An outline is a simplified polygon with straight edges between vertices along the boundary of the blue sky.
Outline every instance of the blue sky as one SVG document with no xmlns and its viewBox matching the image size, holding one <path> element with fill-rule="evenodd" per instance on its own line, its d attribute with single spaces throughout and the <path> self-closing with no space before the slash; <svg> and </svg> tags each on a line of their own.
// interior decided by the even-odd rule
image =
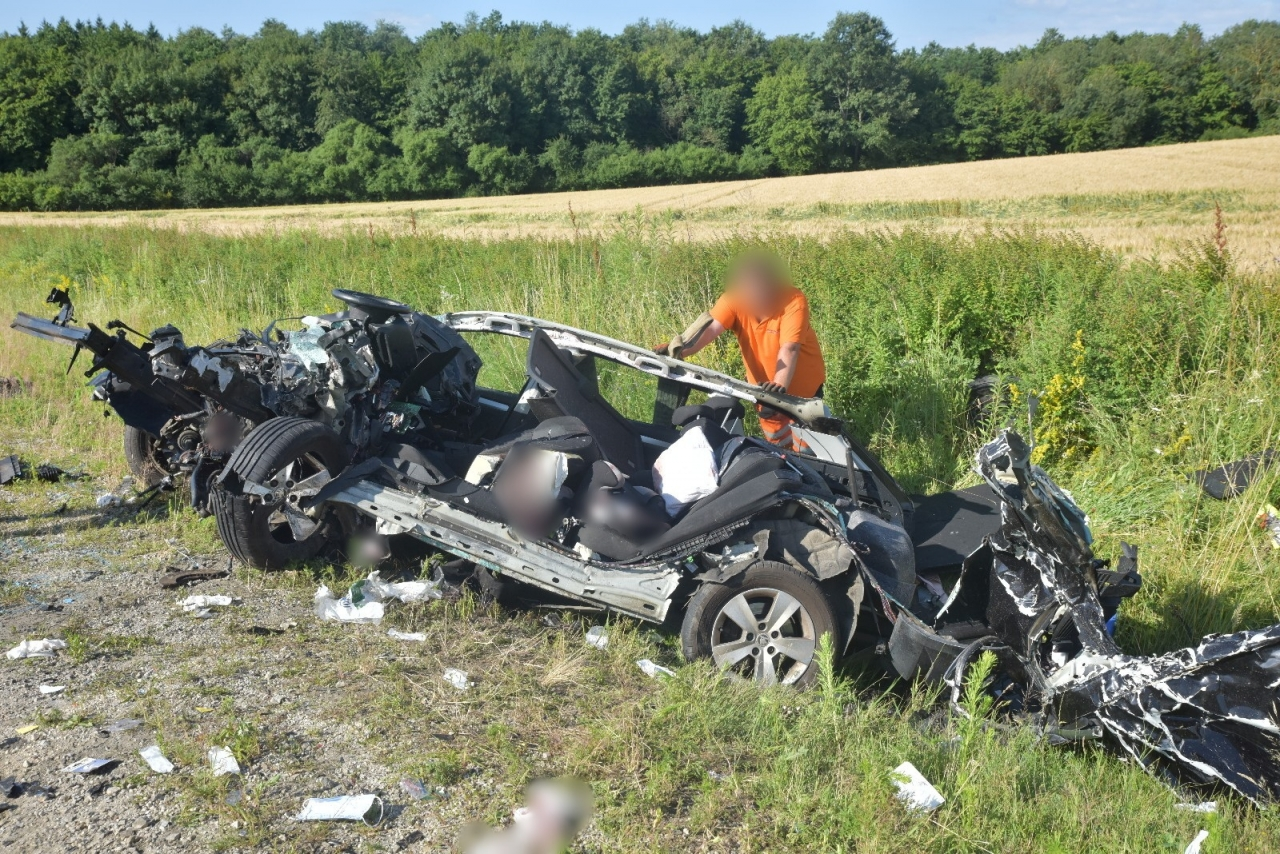
<svg viewBox="0 0 1280 854">
<path fill-rule="evenodd" d="M 1173 32 L 1184 21 L 1199 24 L 1211 35 L 1248 18 L 1280 19 L 1280 0 L 949 0 L 818 0 L 793 6 L 778 0 L 703 0 L 698 3 L 652 0 L 634 5 L 587 0 L 464 0 L 449 3 L 406 0 L 375 0 L 365 3 L 330 0 L 226 0 L 189 6 L 167 0 L 4 0 L 0 5 L 0 30 L 14 31 L 22 21 L 31 27 L 48 18 L 123 20 L 144 28 L 153 22 L 166 35 L 196 25 L 217 31 L 227 25 L 240 32 L 254 32 L 263 20 L 272 16 L 298 29 L 316 28 L 330 20 L 356 20 L 371 24 L 381 19 L 397 22 L 415 36 L 443 21 L 460 21 L 469 10 L 484 14 L 496 9 L 508 20 L 545 20 L 578 28 L 595 27 L 611 34 L 642 16 L 653 20 L 666 19 L 701 30 L 740 18 L 769 35 L 820 32 L 836 12 L 864 10 L 883 17 L 901 47 L 922 46 L 933 40 L 948 46 L 974 44 L 1004 48 L 1035 42 L 1047 27 L 1056 27 L 1068 35 L 1092 35 L 1111 31 Z"/>
</svg>

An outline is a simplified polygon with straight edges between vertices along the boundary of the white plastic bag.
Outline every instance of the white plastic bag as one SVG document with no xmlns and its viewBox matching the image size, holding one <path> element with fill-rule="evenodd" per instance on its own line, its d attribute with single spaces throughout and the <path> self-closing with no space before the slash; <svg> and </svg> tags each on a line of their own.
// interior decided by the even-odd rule
<svg viewBox="0 0 1280 854">
<path fill-rule="evenodd" d="M 675 516 L 691 504 L 715 491 L 718 485 L 715 455 L 700 426 L 685 430 L 679 439 L 662 452 L 653 466 L 654 485 L 662 496 L 668 515 Z"/>
<path fill-rule="evenodd" d="M 61 639 L 46 639 L 40 640 L 24 640 L 6 653 L 6 657 L 14 660 L 37 657 L 49 658 L 54 656 L 55 651 L 67 648 L 67 643 Z"/>
<path fill-rule="evenodd" d="M 378 571 L 373 571 L 365 581 L 356 583 L 363 584 L 363 594 L 368 600 L 380 602 L 389 599 L 395 599 L 407 603 L 438 599 L 442 598 L 440 587 L 441 578 L 430 581 L 416 581 L 388 582 L 381 579 Z"/>
<path fill-rule="evenodd" d="M 314 610 L 319 619 L 355 623 L 379 623 L 384 615 L 384 607 L 381 601 L 364 600 L 358 605 L 354 604 L 349 594 L 338 600 L 326 585 L 321 585 L 314 596 Z"/>
</svg>

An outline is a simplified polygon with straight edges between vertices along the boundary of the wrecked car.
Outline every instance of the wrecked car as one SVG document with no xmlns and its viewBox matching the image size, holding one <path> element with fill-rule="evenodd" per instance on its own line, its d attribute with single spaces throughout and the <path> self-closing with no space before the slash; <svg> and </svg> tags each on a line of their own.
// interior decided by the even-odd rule
<svg viewBox="0 0 1280 854">
<path fill-rule="evenodd" d="M 522 586 L 678 629 L 686 658 L 709 658 L 727 671 L 763 682 L 805 686 L 815 678 L 818 641 L 829 634 L 838 652 L 869 658 L 903 681 L 948 684 L 956 701 L 974 657 L 989 650 L 1000 663 L 990 688 L 1007 714 L 1029 719 L 1054 741 L 1100 739 L 1144 764 L 1164 763 L 1192 783 L 1222 784 L 1255 801 L 1278 796 L 1280 627 L 1207 638 L 1196 647 L 1154 656 L 1126 656 L 1110 635 L 1117 607 L 1140 588 L 1136 550 L 1126 545 L 1114 568 L 1095 556 L 1087 520 L 1071 498 L 1030 462 L 1030 449 L 1016 433 L 1004 432 L 978 452 L 979 487 L 911 497 L 822 403 L 764 391 L 722 374 L 613 339 L 547 321 L 494 312 L 461 312 L 433 318 L 381 297 L 335 290 L 344 311 L 303 319 L 299 331 L 266 330 L 204 347 L 187 347 L 176 328 L 164 327 L 134 346 L 122 324 L 79 329 L 55 290 L 61 310 L 53 322 L 20 315 L 14 327 L 94 352 L 95 393 L 119 412 L 148 460 L 167 474 L 190 474 L 195 501 L 209 500 L 222 540 L 237 559 L 271 569 L 313 557 L 336 538 L 409 536 L 467 563 L 492 584 Z M 526 347 L 522 388 L 499 389 L 480 385 L 481 360 L 465 336 L 498 336 Z M 757 403 L 789 414 L 807 452 L 785 451 L 750 436 L 745 424 Z M 637 386 L 649 390 L 642 411 L 610 395 Z M 622 373 L 643 383 L 616 382 Z"/>
<path fill-rule="evenodd" d="M 969 664 L 983 650 L 997 655 L 999 675 L 991 687 L 1005 713 L 1028 718 L 1054 741 L 1103 740 L 1145 764 L 1165 761 L 1192 783 L 1223 784 L 1253 800 L 1279 795 L 1277 689 L 1280 684 L 1280 627 L 1205 639 L 1197 648 L 1144 657 L 1124 655 L 1111 636 L 1117 606 L 1140 588 L 1136 548 L 1125 546 L 1114 569 L 1094 555 L 1087 519 L 1070 497 L 1030 460 L 1030 448 L 1010 430 L 979 450 L 976 467 L 984 484 L 928 497 L 910 496 L 820 402 L 770 393 L 712 371 L 599 335 L 524 316 L 466 311 L 438 318 L 454 333 L 505 335 L 527 343 L 524 387 L 508 392 L 474 385 L 472 404 L 429 422 L 387 411 L 373 444 L 356 461 L 333 428 L 313 420 L 278 418 L 255 429 L 231 457 L 213 492 L 220 533 L 231 552 L 254 566 L 274 567 L 315 553 L 332 535 L 409 536 L 474 565 L 487 576 L 678 629 L 686 658 L 709 658 L 725 670 L 766 683 L 805 685 L 814 679 L 818 639 L 830 634 L 838 652 L 869 656 L 902 680 L 950 684 L 957 699 Z M 809 452 L 788 452 L 747 435 L 743 423 L 755 403 L 791 414 Z M 600 376 L 622 369 L 652 380 L 644 418 L 626 417 L 608 397 Z"/>
<path fill-rule="evenodd" d="M 168 324 L 145 335 L 116 319 L 103 330 L 92 323 L 76 327 L 73 305 L 66 291 L 54 287 L 46 301 L 58 306 L 57 316 L 49 321 L 20 312 L 11 327 L 32 336 L 74 344 L 72 367 L 82 349 L 94 357 L 87 371 L 95 399 L 105 402 L 125 422 L 124 453 L 131 472 L 147 487 L 169 486 L 178 476 L 187 478 L 193 507 L 205 509 L 210 484 L 248 431 L 269 419 L 284 416 L 314 419 L 332 429 L 346 443 L 359 450 L 372 440 L 368 433 L 384 412 L 410 407 L 419 414 L 448 411 L 456 418 L 469 404 L 473 389 L 463 381 L 480 363 L 466 343 L 435 320 L 394 301 L 341 288 L 331 292 L 346 308 L 334 314 L 302 318 L 302 330 L 285 331 L 275 322 L 259 333 L 243 329 L 236 338 L 189 346 L 178 328 Z M 412 385 L 417 401 L 399 395 L 399 384 L 380 378 L 387 371 L 410 380 L 416 371 L 432 379 Z M 317 365 L 336 365 L 318 381 Z"/>
</svg>

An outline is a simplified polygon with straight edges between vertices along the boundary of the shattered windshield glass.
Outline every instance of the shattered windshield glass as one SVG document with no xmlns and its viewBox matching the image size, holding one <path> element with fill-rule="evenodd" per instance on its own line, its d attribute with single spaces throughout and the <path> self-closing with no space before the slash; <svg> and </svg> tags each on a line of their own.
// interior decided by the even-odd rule
<svg viewBox="0 0 1280 854">
<path fill-rule="evenodd" d="M 325 334 L 325 330 L 317 324 L 312 324 L 301 330 L 285 334 L 290 349 L 307 367 L 320 367 L 328 364 L 329 356 L 325 349 L 319 344 L 320 338 Z"/>
</svg>

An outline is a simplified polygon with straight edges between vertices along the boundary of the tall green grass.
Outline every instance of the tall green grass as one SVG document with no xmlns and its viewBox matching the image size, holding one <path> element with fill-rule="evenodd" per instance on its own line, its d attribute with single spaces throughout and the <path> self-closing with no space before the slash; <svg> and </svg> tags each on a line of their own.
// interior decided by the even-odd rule
<svg viewBox="0 0 1280 854">
<path fill-rule="evenodd" d="M 343 286 L 399 298 L 429 312 L 484 308 L 537 315 L 646 344 L 663 340 L 714 301 L 731 258 L 752 245 L 766 244 L 784 256 L 810 299 L 828 362 L 828 400 L 883 456 L 891 469 L 912 491 L 935 491 L 965 481 L 974 448 L 998 423 L 973 431 L 966 422 L 967 381 L 984 372 L 1016 377 L 1019 391 L 1038 390 L 1071 371 L 1077 333 L 1085 348 L 1082 394 L 1072 401 L 1085 452 L 1067 464 L 1049 456 L 1048 466 L 1090 512 L 1104 555 L 1115 552 L 1122 537 L 1141 546 L 1148 587 L 1121 616 L 1121 640 L 1132 649 L 1152 650 L 1181 645 L 1208 633 L 1275 622 L 1277 557 L 1250 525 L 1259 505 L 1276 496 L 1280 476 L 1269 474 L 1245 497 L 1224 505 L 1204 498 L 1186 478 L 1191 471 L 1274 445 L 1279 408 L 1275 399 L 1279 276 L 1237 275 L 1211 245 L 1190 246 L 1175 265 L 1129 263 L 1080 239 L 1046 235 L 1030 229 L 950 235 L 925 230 L 816 239 L 765 234 L 700 243 L 671 239 L 662 226 L 638 220 L 603 240 L 474 242 L 353 232 L 336 237 L 298 231 L 233 238 L 149 228 L 109 229 L 13 228 L 0 230 L 0 313 L 49 311 L 40 301 L 52 285 L 69 286 L 82 320 L 122 319 L 139 329 L 174 321 L 196 343 L 272 320 L 337 307 L 328 290 Z M 48 451 L 82 456 L 118 470 L 117 424 L 99 420 L 77 374 L 62 376 L 68 349 L 5 332 L 0 371 L 36 381 L 35 394 L 0 401 L 7 432 L 24 428 L 57 445 Z M 486 343 L 486 382 L 519 385 L 520 356 L 506 341 Z M 740 373 L 735 345 L 723 341 L 700 358 L 717 369 Z M 1013 405 L 998 417 L 1025 425 L 1025 410 Z"/>
</svg>

